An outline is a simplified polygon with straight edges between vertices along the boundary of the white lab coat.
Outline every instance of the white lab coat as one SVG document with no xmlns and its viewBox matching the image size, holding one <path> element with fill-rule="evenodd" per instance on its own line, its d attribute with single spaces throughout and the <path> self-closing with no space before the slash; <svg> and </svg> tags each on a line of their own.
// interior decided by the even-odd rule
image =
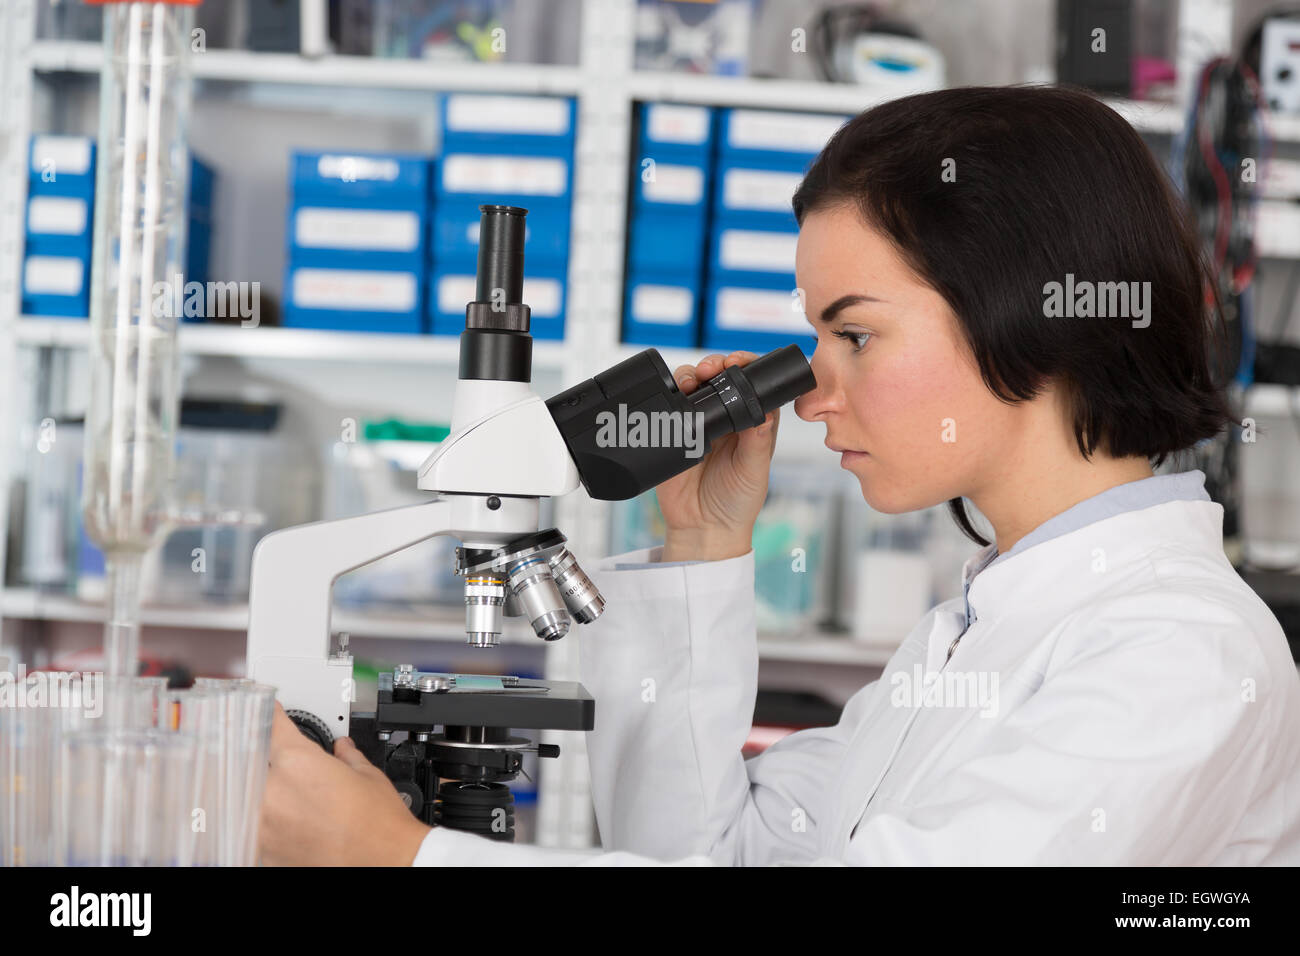
<svg viewBox="0 0 1300 956">
<path fill-rule="evenodd" d="M 794 733 L 746 762 L 740 752 L 752 721 L 757 673 L 752 553 L 731 560 L 653 569 L 610 570 L 616 562 L 655 560 L 657 548 L 607 559 L 594 575 L 608 602 L 603 618 L 580 631 L 583 682 L 597 700 L 596 729 L 588 737 L 595 813 L 606 854 L 496 844 L 461 833 L 433 830 L 415 864 L 713 863 L 1250 865 L 1300 863 L 1300 680 L 1278 623 L 1223 557 L 1221 505 L 1179 500 L 1117 515 L 1027 548 L 978 574 L 968 594 L 977 618 L 947 662 L 948 648 L 965 621 L 960 598 L 933 609 L 910 633 L 877 680 L 851 697 L 837 726 Z"/>
</svg>

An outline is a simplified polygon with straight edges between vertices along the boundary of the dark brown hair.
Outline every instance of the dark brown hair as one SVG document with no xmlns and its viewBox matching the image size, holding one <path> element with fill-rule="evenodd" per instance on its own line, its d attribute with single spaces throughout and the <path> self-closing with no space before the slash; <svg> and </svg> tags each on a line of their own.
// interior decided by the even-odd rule
<svg viewBox="0 0 1300 956">
<path fill-rule="evenodd" d="M 865 111 L 840 128 L 812 164 L 792 199 L 796 218 L 837 203 L 852 203 L 867 224 L 889 237 L 913 272 L 942 295 L 956 315 L 988 388 L 1006 403 L 1032 399 L 1049 382 L 1061 387 L 1072 411 L 1074 436 L 1085 459 L 1097 451 L 1116 457 L 1145 455 L 1158 465 L 1166 456 L 1217 434 L 1231 419 L 1210 360 L 1222 319 L 1196 236 L 1184 206 L 1139 134 L 1111 108 L 1080 89 L 1040 87 L 962 87 L 897 99 Z M 1068 273 L 1079 283 L 1150 282 L 1148 326 L 1134 328 L 1128 319 L 1046 317 L 1046 283 L 1064 283 Z M 984 545 L 958 497 L 948 503 L 960 527 L 974 540 Z"/>
</svg>

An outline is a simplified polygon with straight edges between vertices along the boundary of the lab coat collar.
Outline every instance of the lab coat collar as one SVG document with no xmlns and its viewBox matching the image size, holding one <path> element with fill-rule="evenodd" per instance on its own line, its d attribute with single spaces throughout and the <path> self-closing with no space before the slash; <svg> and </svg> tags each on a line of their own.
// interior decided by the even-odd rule
<svg viewBox="0 0 1300 956">
<path fill-rule="evenodd" d="M 1114 575 L 1131 574 L 1135 568 L 1148 566 L 1152 552 L 1172 550 L 1215 556 L 1226 564 L 1222 539 L 1223 506 L 1209 500 L 1174 500 L 1144 509 L 1120 513 L 1034 545 L 980 571 L 996 547 L 992 544 L 967 561 L 962 573 L 976 573 L 967 595 L 976 621 L 992 621 L 1016 607 L 1031 604 L 1046 608 L 1057 607 L 1062 614 L 1086 604 L 1095 596 L 1114 586 Z"/>
</svg>

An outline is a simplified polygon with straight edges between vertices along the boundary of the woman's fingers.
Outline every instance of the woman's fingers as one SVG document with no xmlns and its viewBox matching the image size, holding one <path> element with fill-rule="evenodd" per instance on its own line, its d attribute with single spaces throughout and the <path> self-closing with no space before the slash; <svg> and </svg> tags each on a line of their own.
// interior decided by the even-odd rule
<svg viewBox="0 0 1300 956">
<path fill-rule="evenodd" d="M 683 393 L 689 394 L 702 382 L 706 382 L 722 372 L 726 367 L 747 365 L 759 356 L 755 353 L 747 351 L 736 351 L 726 355 L 714 353 L 704 357 L 696 366 L 681 365 L 674 372 L 674 378 Z"/>
</svg>

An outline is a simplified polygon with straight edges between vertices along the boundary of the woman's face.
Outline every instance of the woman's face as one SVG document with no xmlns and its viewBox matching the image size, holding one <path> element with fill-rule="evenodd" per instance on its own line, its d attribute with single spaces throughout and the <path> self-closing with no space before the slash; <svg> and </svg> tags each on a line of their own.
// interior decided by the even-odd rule
<svg viewBox="0 0 1300 956">
<path fill-rule="evenodd" d="M 911 272 L 886 237 L 865 225 L 852 207 L 841 205 L 806 214 L 798 239 L 796 270 L 807 316 L 818 338 L 811 364 L 818 387 L 795 401 L 795 413 L 805 420 L 823 422 L 827 428 L 826 445 L 843 454 L 841 464 L 859 479 L 864 497 L 872 509 L 889 514 L 920 509 L 963 495 L 974 496 L 1016 457 L 1025 407 L 1003 404 L 985 386 L 954 315 L 942 297 Z"/>
</svg>

